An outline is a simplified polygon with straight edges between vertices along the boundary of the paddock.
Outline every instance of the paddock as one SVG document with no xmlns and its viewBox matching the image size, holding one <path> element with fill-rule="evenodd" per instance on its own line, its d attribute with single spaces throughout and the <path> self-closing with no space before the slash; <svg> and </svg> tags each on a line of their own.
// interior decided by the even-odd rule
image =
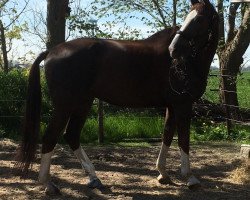
<svg viewBox="0 0 250 200">
<path fill-rule="evenodd" d="M 243 160 L 240 156 L 240 144 L 221 142 L 191 143 L 191 163 L 193 171 L 201 181 L 202 187 L 196 191 L 190 191 L 186 186 L 180 174 L 180 170 L 179 163 L 180 155 L 178 147 L 176 143 L 171 147 L 167 161 L 167 168 L 175 185 L 163 185 L 159 184 L 156 178 L 158 173 L 155 167 L 155 161 L 157 158 L 160 147 L 159 143 L 144 144 L 138 146 L 134 144 L 121 145 L 117 144 L 114 146 L 110 145 L 100 146 L 83 146 L 95 166 L 98 175 L 106 187 L 102 192 L 96 189 L 90 190 L 86 185 L 88 178 L 82 175 L 82 169 L 79 163 L 68 146 L 61 145 L 57 145 L 55 151 L 52 161 L 51 169 L 55 182 L 61 189 L 61 196 L 50 197 L 45 195 L 43 189 L 37 180 L 37 175 L 40 163 L 40 157 L 37 158 L 27 180 L 15 176 L 12 170 L 14 153 L 17 147 L 17 143 L 11 140 L 5 139 L 0 139 L 0 200 L 14 199 L 23 200 L 31 199 L 42 200 L 52 199 L 63 200 L 83 199 L 118 200 L 159 200 L 163 199 L 208 200 L 222 199 L 233 200 L 239 199 L 246 200 L 250 198 L 250 183 L 249 172 L 245 171 Z"/>
</svg>

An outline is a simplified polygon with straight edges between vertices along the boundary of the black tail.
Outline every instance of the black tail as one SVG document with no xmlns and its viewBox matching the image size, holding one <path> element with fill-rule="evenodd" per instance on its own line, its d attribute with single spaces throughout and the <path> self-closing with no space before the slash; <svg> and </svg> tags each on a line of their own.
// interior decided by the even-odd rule
<svg viewBox="0 0 250 200">
<path fill-rule="evenodd" d="M 34 62 L 30 70 L 28 82 L 28 86 L 26 104 L 26 109 L 23 127 L 22 140 L 17 151 L 16 158 L 16 167 L 23 172 L 27 173 L 30 166 L 32 162 L 36 157 L 36 152 L 37 144 L 39 136 L 40 128 L 40 124 L 41 102 L 41 92 L 40 77 L 40 73 L 39 64 L 45 59 L 49 52 L 45 51 L 38 56 Z"/>
</svg>

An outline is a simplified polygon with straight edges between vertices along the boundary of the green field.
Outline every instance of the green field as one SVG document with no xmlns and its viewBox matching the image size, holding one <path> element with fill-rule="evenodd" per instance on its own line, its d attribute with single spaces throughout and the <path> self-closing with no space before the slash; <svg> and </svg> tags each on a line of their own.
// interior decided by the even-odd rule
<svg viewBox="0 0 250 200">
<path fill-rule="evenodd" d="M 238 74 L 237 83 L 237 91 L 239 103 L 240 107 L 250 109 L 250 72 L 245 72 L 239 75 Z M 208 78 L 208 82 L 206 91 L 203 97 L 208 100 L 215 103 L 219 103 L 219 91 L 211 91 L 212 88 L 212 90 L 216 89 L 220 89 L 219 88 L 220 81 L 218 77 L 215 77 L 213 76 Z M 217 73 L 219 72 L 214 70 L 209 73 L 211 74 L 219 74 Z"/>
</svg>

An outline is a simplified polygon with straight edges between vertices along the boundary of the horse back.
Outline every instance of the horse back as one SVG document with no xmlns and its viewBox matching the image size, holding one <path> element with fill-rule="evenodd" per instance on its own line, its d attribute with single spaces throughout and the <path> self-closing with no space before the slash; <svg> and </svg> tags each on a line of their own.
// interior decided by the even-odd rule
<svg viewBox="0 0 250 200">
<path fill-rule="evenodd" d="M 153 45 L 144 41 L 123 41 L 113 40 L 91 39 L 77 39 L 59 45 L 52 49 L 45 62 L 45 71 L 48 84 L 51 95 L 58 96 L 58 91 L 72 97 L 72 95 L 81 99 L 87 96 L 97 97 L 108 102 L 118 105 L 136 106 L 155 105 L 156 103 L 163 104 L 165 97 L 169 64 L 171 61 L 168 51 L 164 49 L 157 48 Z M 59 93 L 59 96 L 64 95 Z"/>
</svg>

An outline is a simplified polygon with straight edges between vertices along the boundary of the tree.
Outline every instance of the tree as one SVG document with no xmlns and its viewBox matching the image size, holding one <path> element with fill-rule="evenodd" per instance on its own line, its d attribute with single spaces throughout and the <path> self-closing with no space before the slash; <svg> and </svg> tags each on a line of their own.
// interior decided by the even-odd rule
<svg viewBox="0 0 250 200">
<path fill-rule="evenodd" d="M 70 14 L 69 1 L 70 0 L 47 0 L 47 32 L 48 36 L 47 41 L 46 47 L 47 45 L 47 49 L 49 49 L 58 44 L 65 41 L 65 33 L 66 17 Z"/>
<path fill-rule="evenodd" d="M 148 27 L 147 33 L 150 34 L 169 26 L 176 25 L 177 19 L 183 19 L 186 15 L 189 10 L 189 1 L 183 0 L 138 0 L 125 0 L 127 1 L 108 0 L 104 1 L 100 0 L 93 0 L 89 7 L 91 8 L 90 10 L 86 9 L 79 9 L 79 11 L 76 15 L 72 15 L 70 20 L 71 22 L 71 27 L 74 29 L 84 30 L 84 27 L 86 27 L 86 17 L 91 19 L 92 18 L 98 19 L 99 23 L 101 20 L 103 23 L 99 25 L 102 31 L 97 32 L 97 36 L 100 37 L 124 39 L 137 39 L 140 37 L 145 37 L 145 31 L 142 35 L 142 30 L 138 27 L 131 23 L 139 22 L 140 24 L 144 24 L 144 27 Z"/>
<path fill-rule="evenodd" d="M 28 4 L 28 0 L 25 0 L 23 8 L 19 11 L 17 11 L 16 5 L 15 1 L 7 0 L 3 0 L 0 4 L 0 41 L 2 57 L 4 59 L 0 59 L 3 63 L 2 65 L 3 70 L 7 73 L 9 70 L 9 65 L 8 54 L 12 47 L 12 40 L 15 39 L 20 39 L 21 37 L 21 33 L 25 27 L 25 25 L 16 25 L 17 21 L 20 16 L 25 10 Z M 7 19 L 4 23 L 3 18 Z"/>
<path fill-rule="evenodd" d="M 230 3 L 228 13 L 228 29 L 227 36 L 225 36 L 226 32 L 225 33 L 224 10 L 224 4 L 223 0 L 218 0 L 218 9 L 220 16 L 220 40 L 218 50 L 219 61 L 220 65 L 220 69 L 222 77 L 221 82 L 221 95 L 222 101 L 226 106 L 226 111 L 229 117 L 236 120 L 240 118 L 238 105 L 237 88 L 237 76 L 240 71 L 240 67 L 243 62 L 243 56 L 247 49 L 249 45 L 250 41 L 250 8 L 249 4 L 234 3 Z M 238 28 L 236 21 L 237 15 L 237 11 L 241 7 L 241 11 L 238 16 Z"/>
</svg>

